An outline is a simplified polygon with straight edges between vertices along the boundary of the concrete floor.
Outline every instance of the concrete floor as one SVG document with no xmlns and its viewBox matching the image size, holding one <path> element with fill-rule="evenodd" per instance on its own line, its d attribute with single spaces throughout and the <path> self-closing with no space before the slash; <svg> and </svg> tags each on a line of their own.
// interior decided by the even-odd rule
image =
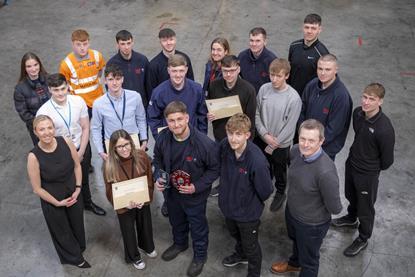
<svg viewBox="0 0 415 277">
<path fill-rule="evenodd" d="M 82 270 L 60 264 L 47 230 L 38 199 L 32 192 L 26 174 L 26 156 L 32 145 L 24 125 L 15 112 L 12 98 L 14 85 L 19 73 L 21 56 L 27 51 L 33 51 L 39 55 L 49 72 L 56 72 L 60 61 L 70 50 L 70 34 L 74 28 L 86 28 L 92 36 L 92 47 L 101 51 L 107 60 L 115 51 L 114 37 L 117 30 L 129 29 L 135 37 L 135 49 L 152 58 L 159 50 L 157 35 L 160 26 L 174 27 L 178 35 L 178 49 L 188 53 L 192 60 L 197 81 L 202 81 L 204 66 L 209 54 L 210 41 L 217 36 L 225 36 L 230 40 L 232 52 L 236 53 L 247 47 L 249 29 L 260 24 L 269 32 L 268 46 L 281 57 L 287 57 L 289 42 L 302 37 L 302 20 L 307 13 L 314 12 L 322 14 L 324 30 L 320 38 L 339 59 L 339 74 L 351 93 L 356 107 L 362 90 L 369 82 L 380 81 L 388 88 L 383 108 L 393 121 L 396 132 L 396 161 L 389 170 L 381 175 L 374 232 L 368 248 L 356 258 L 346 258 L 341 253 L 356 234 L 351 231 L 329 231 L 321 250 L 320 276 L 348 277 L 353 276 L 414 276 L 415 268 L 415 220 L 414 163 L 415 150 L 412 144 L 415 138 L 414 129 L 415 47 L 415 2 L 411 0 L 383 1 L 284 1 L 280 0 L 238 1 L 209 1 L 123 0 L 80 0 L 74 1 L 52 0 L 33 1 L 27 0 L 12 0 L 10 5 L 0 9 L 0 63 L 4 68 L 0 73 L 0 105 L 2 112 L 0 119 L 0 181 L 2 189 L 0 195 L 0 276 L 183 276 L 192 256 L 190 249 L 173 262 L 166 263 L 159 258 L 152 260 L 146 258 L 147 269 L 138 272 L 130 265 L 124 264 L 122 242 L 116 217 L 105 197 L 103 185 L 99 170 L 92 178 L 93 199 L 108 211 L 107 217 L 98 217 L 87 212 L 85 218 L 87 241 L 86 259 L 93 265 L 90 270 Z M 208 216 L 210 227 L 209 257 L 202 276 L 246 276 L 246 267 L 224 268 L 221 264 L 222 258 L 233 250 L 233 242 L 227 232 L 215 197 L 208 202 Z M 286 258 L 292 246 L 287 237 L 282 211 L 271 213 L 267 210 L 263 214 L 260 235 L 263 252 L 263 276 L 271 276 L 268 270 L 272 261 Z M 167 219 L 162 217 L 159 211 L 161 198 L 157 192 L 152 207 L 156 249 L 160 254 L 171 242 L 170 227 Z M 344 169 L 344 160 L 352 139 L 351 131 L 345 148 L 335 161 L 342 180 Z M 95 168 L 100 169 L 100 160 L 94 155 Z"/>
</svg>

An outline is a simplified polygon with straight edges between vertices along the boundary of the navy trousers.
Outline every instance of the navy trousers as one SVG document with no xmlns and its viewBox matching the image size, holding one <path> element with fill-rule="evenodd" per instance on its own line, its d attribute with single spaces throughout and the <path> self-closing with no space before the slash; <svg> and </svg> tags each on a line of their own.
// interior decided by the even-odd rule
<svg viewBox="0 0 415 277">
<path fill-rule="evenodd" d="M 300 277 L 318 277 L 320 252 L 320 248 L 329 228 L 330 220 L 328 222 L 318 225 L 311 225 L 303 223 L 295 219 L 290 213 L 287 206 L 285 214 L 287 229 L 289 238 L 293 241 L 293 252 L 288 262 L 292 266 L 297 267 L 301 267 Z"/>
</svg>

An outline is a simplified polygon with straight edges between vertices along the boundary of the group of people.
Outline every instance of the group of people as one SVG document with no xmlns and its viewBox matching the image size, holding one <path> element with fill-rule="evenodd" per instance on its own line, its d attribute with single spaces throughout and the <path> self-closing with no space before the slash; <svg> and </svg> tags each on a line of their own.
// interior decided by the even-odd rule
<svg viewBox="0 0 415 277">
<path fill-rule="evenodd" d="M 275 274 L 300 271 L 300 276 L 318 276 L 320 246 L 330 226 L 359 228 L 359 235 L 344 251 L 345 256 L 355 256 L 366 247 L 373 229 L 379 173 L 393 164 L 394 131 L 390 121 L 381 108 L 385 94 L 385 88 L 379 83 L 371 83 L 362 91 L 361 106 L 354 109 L 350 94 L 338 75 L 338 60 L 318 39 L 321 29 L 321 16 L 309 13 L 303 21 L 304 38 L 290 44 L 288 59 L 279 58 L 266 47 L 267 33 L 262 27 L 253 28 L 249 34 L 249 48 L 233 56 L 226 38 L 215 38 L 211 44 L 211 54 L 206 66 L 203 86 L 195 81 L 191 61 L 188 55 L 176 49 L 176 33 L 167 27 L 158 33 L 162 51 L 150 61 L 143 55 L 133 50 L 134 41 L 131 33 L 123 29 L 116 34 L 118 52 L 106 64 L 101 53 L 90 48 L 89 34 L 83 29 L 72 32 L 72 51 L 61 63 L 58 73 L 48 75 L 39 58 L 33 53 L 25 53 L 21 63 L 21 73 L 14 95 L 16 110 L 26 125 L 34 145 L 28 157 L 28 173 L 34 192 L 40 196 L 43 213 L 60 261 L 83 268 L 91 267 L 81 254 L 85 249 L 83 208 L 104 216 L 106 211 L 92 202 L 88 177 L 91 160 L 90 137 L 104 163 L 103 172 L 108 200 L 113 205 L 112 184 L 143 176 L 147 179 L 150 201 L 146 203 L 130 202 L 126 208 L 116 210 L 124 245 L 125 261 L 138 269 L 146 268 L 139 249 L 151 258 L 157 257 L 153 236 L 150 208 L 154 188 L 163 193 L 162 214 L 168 217 L 172 228 L 173 244 L 162 253 L 161 259 L 171 261 L 188 248 L 190 231 L 194 256 L 187 270 L 187 276 L 197 276 L 202 272 L 207 256 L 209 230 L 206 210 L 208 195 L 216 196 L 230 234 L 236 241 L 234 253 L 224 258 L 222 264 L 227 267 L 248 263 L 248 276 L 260 276 L 262 260 L 261 248 L 258 240 L 260 220 L 267 199 L 275 192 L 270 208 L 272 212 L 279 210 L 286 199 L 285 219 L 289 238 L 293 241 L 293 252 L 287 261 L 275 262 L 270 269 Z M 345 181 L 345 196 L 349 203 L 346 216 L 331 220 L 331 215 L 341 213 L 339 181 L 334 159 L 344 146 L 352 117 L 355 137 L 346 162 Z M 214 112 L 208 112 L 205 100 L 221 98 L 238 95 L 242 112 L 227 118 L 216 118 Z M 152 163 L 147 155 L 148 128 L 156 141 Z M 212 125 L 214 141 L 207 136 L 209 121 Z M 100 82 L 103 74 L 106 92 Z M 219 186 L 211 187 L 219 177 Z"/>
</svg>

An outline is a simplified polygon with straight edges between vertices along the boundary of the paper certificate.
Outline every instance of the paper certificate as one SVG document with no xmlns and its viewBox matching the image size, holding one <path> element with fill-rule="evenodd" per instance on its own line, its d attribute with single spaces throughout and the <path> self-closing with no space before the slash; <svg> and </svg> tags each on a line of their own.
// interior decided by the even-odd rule
<svg viewBox="0 0 415 277">
<path fill-rule="evenodd" d="M 135 145 L 135 147 L 137 150 L 140 146 L 140 142 L 139 139 L 138 134 L 130 134 L 131 137 Z M 109 139 L 105 139 L 105 147 L 108 154 L 109 146 Z"/>
<path fill-rule="evenodd" d="M 157 132 L 158 134 L 163 130 L 169 127 L 167 126 L 162 126 L 164 127 L 159 127 L 157 128 Z"/>
<path fill-rule="evenodd" d="M 215 99 L 206 100 L 206 104 L 209 112 L 215 115 L 215 120 L 218 119 L 230 117 L 235 114 L 237 113 L 241 113 L 243 112 L 241 106 L 239 98 L 239 96 L 235 95 L 237 96 L 233 96 Z"/>
<path fill-rule="evenodd" d="M 112 189 L 114 209 L 115 210 L 127 207 L 131 201 L 137 203 L 144 203 L 150 201 L 149 194 L 147 179 L 147 176 L 140 177 L 112 184 Z"/>
</svg>

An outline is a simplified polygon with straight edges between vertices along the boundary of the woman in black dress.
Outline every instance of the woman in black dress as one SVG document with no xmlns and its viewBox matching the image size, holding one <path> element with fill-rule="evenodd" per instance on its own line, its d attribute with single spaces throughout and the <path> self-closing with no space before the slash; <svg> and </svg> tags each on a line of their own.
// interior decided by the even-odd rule
<svg viewBox="0 0 415 277">
<path fill-rule="evenodd" d="M 55 128 L 51 118 L 45 115 L 40 115 L 34 119 L 33 123 L 34 133 L 38 138 L 39 142 L 31 151 L 28 156 L 27 168 L 29 177 L 34 193 L 40 197 L 42 210 L 55 248 L 62 264 L 69 264 L 84 268 L 91 267 L 81 254 L 86 248 L 84 225 L 82 199 L 80 199 L 81 183 L 82 176 L 80 163 L 76 149 L 72 142 L 62 137 L 55 137 Z"/>
<path fill-rule="evenodd" d="M 50 96 L 46 82 L 47 73 L 42 64 L 38 56 L 33 53 L 29 52 L 24 54 L 21 61 L 21 67 L 20 76 L 14 92 L 14 100 L 15 108 L 21 118 L 25 123 L 34 145 L 37 145 L 38 140 L 33 131 L 32 123 L 38 110 L 45 102 L 49 100 Z"/>
</svg>

